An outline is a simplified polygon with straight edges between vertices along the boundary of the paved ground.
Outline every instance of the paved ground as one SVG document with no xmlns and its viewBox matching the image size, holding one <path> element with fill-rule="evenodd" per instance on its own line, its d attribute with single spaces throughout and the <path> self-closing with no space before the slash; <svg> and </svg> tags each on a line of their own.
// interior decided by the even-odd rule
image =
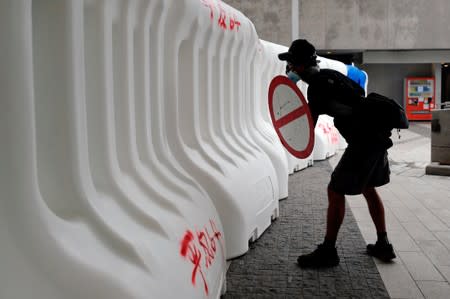
<svg viewBox="0 0 450 299">
<path fill-rule="evenodd" d="M 431 298 L 450 298 L 450 178 L 425 175 L 424 169 L 430 160 L 430 144 L 429 123 L 412 123 L 410 129 L 401 131 L 401 140 L 393 133 L 394 147 L 389 150 L 391 169 L 391 183 L 379 189 L 385 203 L 389 237 L 395 248 L 398 258 L 391 264 L 380 263 L 365 254 L 366 243 L 375 241 L 375 231 L 370 219 L 365 201 L 359 196 L 348 197 L 346 214 L 337 245 L 342 262 L 338 267 L 325 270 L 302 270 L 295 263 L 298 255 L 309 251 L 322 241 L 325 226 L 326 198 L 325 188 L 328 182 L 330 173 L 339 159 L 340 153 L 328 160 L 315 163 L 313 167 L 305 169 L 290 176 L 290 198 L 280 202 L 280 216 L 252 247 L 246 255 L 232 262 L 227 274 L 227 292 L 224 298 Z"/>
<path fill-rule="evenodd" d="M 327 203 L 326 188 L 332 168 L 329 161 L 316 162 L 313 167 L 305 169 L 290 176 L 289 185 L 289 198 L 280 202 L 280 216 L 264 234 L 251 247 L 250 251 L 242 257 L 232 262 L 227 275 L 227 292 L 225 298 L 385 298 L 389 297 L 373 260 L 365 254 L 365 243 L 350 209 L 347 209 L 337 246 L 341 261 L 339 267 L 323 270 L 302 270 L 296 264 L 297 255 L 314 250 L 317 244 L 323 241 Z"/>
<path fill-rule="evenodd" d="M 446 299 L 450 297 L 450 177 L 425 175 L 425 167 L 430 161 L 430 123 L 412 123 L 410 129 L 402 131 L 402 139 L 393 138 L 395 145 L 389 151 L 392 172 L 391 183 L 379 189 L 385 204 L 387 224 L 391 241 L 394 245 L 398 257 L 393 264 L 376 263 L 379 271 L 391 298 L 413 298 Z M 360 197 L 356 196 L 348 199 L 349 204 L 364 238 L 368 243 L 373 241 L 375 231 L 366 208 L 361 202 Z M 330 158 L 330 163 L 335 162 Z"/>
</svg>

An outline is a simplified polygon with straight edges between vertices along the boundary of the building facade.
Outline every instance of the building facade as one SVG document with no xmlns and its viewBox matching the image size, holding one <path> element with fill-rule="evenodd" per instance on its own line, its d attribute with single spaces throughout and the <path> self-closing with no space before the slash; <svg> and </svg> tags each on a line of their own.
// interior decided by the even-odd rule
<svg viewBox="0 0 450 299">
<path fill-rule="evenodd" d="M 348 64 L 353 63 L 369 74 L 369 91 L 376 91 L 388 95 L 404 105 L 405 78 L 414 77 L 433 77 L 435 81 L 435 101 L 438 108 L 442 102 L 450 101 L 450 74 L 449 70 L 450 54 L 450 1 L 446 0 L 283 0 L 261 0 L 257 1 L 225 0 L 226 3 L 242 11 L 252 20 L 261 39 L 288 46 L 293 39 L 304 38 L 312 42 L 316 47 L 320 55 L 343 61 Z"/>
</svg>

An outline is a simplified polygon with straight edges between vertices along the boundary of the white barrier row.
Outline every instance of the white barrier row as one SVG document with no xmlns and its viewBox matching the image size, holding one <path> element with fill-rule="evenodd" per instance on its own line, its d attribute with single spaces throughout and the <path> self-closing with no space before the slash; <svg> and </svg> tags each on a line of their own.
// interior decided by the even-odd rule
<svg viewBox="0 0 450 299">
<path fill-rule="evenodd" d="M 64 0 L 8 0 L 0 3 L 2 50 L 2 95 L 0 171 L 1 196 L 0 205 L 0 298 L 156 298 L 217 298 L 224 289 L 226 259 L 244 254 L 248 249 L 248 240 L 258 238 L 278 214 L 278 200 L 288 196 L 287 160 L 283 148 L 265 119 L 267 79 L 281 66 L 272 50 L 260 43 L 252 23 L 243 15 L 220 1 L 204 0 L 88 0 L 84 1 Z"/>
<path fill-rule="evenodd" d="M 133 80 L 133 73 L 139 79 L 138 67 L 133 68 L 132 40 L 134 26 L 138 21 L 138 3 L 130 2 L 32 1 L 2 1 L 2 20 L 9 26 L 2 26 L 2 38 L 6 41 L 1 63 L 9 73 L 2 82 L 2 140 L 6 145 L 1 152 L 2 214 L 0 218 L 1 260 L 2 266 L 0 284 L 1 298 L 148 298 L 150 292 L 155 298 L 176 297 L 181 293 L 200 298 L 206 291 L 191 287 L 195 277 L 198 285 L 209 282 L 211 293 L 218 293 L 224 278 L 224 253 L 222 226 L 215 207 L 200 186 L 183 171 L 170 171 L 169 167 L 178 167 L 173 163 L 165 165 L 165 170 L 150 167 L 137 152 L 138 143 L 148 151 L 146 155 L 154 155 L 157 150 L 149 140 L 138 139 L 135 133 L 137 119 L 131 118 L 139 105 L 151 105 L 151 98 L 137 98 L 138 82 Z M 189 233 L 191 229 L 196 231 L 209 230 L 214 238 L 209 243 L 216 242 L 211 264 L 205 277 L 193 272 L 189 258 L 194 254 Z M 141 11 L 151 11 L 146 4 Z M 170 287 L 173 282 L 178 289 Z"/>
<path fill-rule="evenodd" d="M 277 55 L 287 48 L 267 41 L 261 40 L 262 64 L 260 68 L 255 71 L 262 79 L 260 85 L 263 88 L 254 88 L 262 93 L 254 98 L 258 101 L 259 110 L 258 117 L 259 131 L 264 135 L 268 142 L 268 148 L 272 151 L 271 158 L 274 163 L 279 178 L 280 195 L 280 199 L 288 197 L 288 174 L 292 172 L 292 168 L 291 164 L 293 159 L 299 160 L 291 155 L 283 146 L 279 140 L 278 136 L 275 131 L 271 119 L 268 104 L 268 87 L 272 79 L 277 75 L 284 74 L 286 64 L 278 60 Z"/>
<path fill-rule="evenodd" d="M 284 74 L 285 65 L 276 56 L 287 48 L 259 40 L 252 23 L 240 12 L 217 0 L 6 0 L 0 2 L 1 71 L 0 148 L 0 298 L 218 298 L 225 289 L 226 260 L 244 254 L 248 249 L 248 241 L 257 239 L 278 215 L 278 200 L 288 196 L 288 174 L 312 164 L 313 156 L 303 161 L 292 157 L 281 145 L 271 123 L 267 105 L 267 88 L 274 75 Z"/>
</svg>

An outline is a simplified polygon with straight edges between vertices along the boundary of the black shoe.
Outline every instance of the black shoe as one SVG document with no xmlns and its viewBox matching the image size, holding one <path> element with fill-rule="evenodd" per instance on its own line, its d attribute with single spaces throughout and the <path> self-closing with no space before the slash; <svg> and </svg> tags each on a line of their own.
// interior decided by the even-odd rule
<svg viewBox="0 0 450 299">
<path fill-rule="evenodd" d="M 326 247 L 322 244 L 319 244 L 316 250 L 311 253 L 299 256 L 297 260 L 298 265 L 303 268 L 314 268 L 331 267 L 339 265 L 340 260 L 335 247 Z"/>
<path fill-rule="evenodd" d="M 395 258 L 396 258 L 392 245 L 388 243 L 383 243 L 377 242 L 374 244 L 368 244 L 367 247 L 367 253 L 371 256 L 378 258 L 384 262 L 388 262 Z"/>
</svg>

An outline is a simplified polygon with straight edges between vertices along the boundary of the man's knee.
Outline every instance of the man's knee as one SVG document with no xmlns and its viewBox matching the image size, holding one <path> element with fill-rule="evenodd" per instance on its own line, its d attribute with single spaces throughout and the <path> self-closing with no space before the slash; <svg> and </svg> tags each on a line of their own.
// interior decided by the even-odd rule
<svg viewBox="0 0 450 299">
<path fill-rule="evenodd" d="M 371 199 L 375 197 L 377 197 L 377 192 L 375 188 L 376 187 L 368 187 L 364 189 L 362 193 L 367 200 Z"/>
<path fill-rule="evenodd" d="M 328 185 L 327 189 L 328 195 L 329 202 L 330 201 L 341 201 L 345 200 L 345 194 L 342 193 L 334 190 L 330 185 Z"/>
</svg>

